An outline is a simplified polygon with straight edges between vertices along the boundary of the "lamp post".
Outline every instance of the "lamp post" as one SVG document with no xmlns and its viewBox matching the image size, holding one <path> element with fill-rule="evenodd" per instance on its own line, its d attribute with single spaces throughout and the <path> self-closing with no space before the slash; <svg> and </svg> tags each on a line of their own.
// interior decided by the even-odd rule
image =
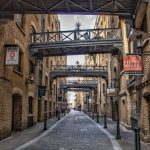
<svg viewBox="0 0 150 150">
<path fill-rule="evenodd" d="M 106 77 L 104 78 L 106 82 L 105 95 L 105 108 L 104 121 L 104 128 L 107 128 L 107 108 L 106 110 L 107 102 L 107 94 L 108 82 L 108 78 Z"/>
<path fill-rule="evenodd" d="M 136 125 L 138 126 L 134 128 L 135 134 L 135 150 L 141 150 L 140 136 L 140 129 L 138 125 Z M 142 49 L 143 47 L 142 38 L 141 34 L 137 36 L 137 47 L 138 51 L 137 51 L 141 56 L 142 54 Z"/>
<path fill-rule="evenodd" d="M 119 87 L 120 81 L 120 69 L 119 64 L 120 66 L 120 60 L 121 52 L 119 49 L 118 52 L 114 54 L 112 54 L 117 60 L 118 64 L 117 65 L 118 67 L 116 77 L 116 95 L 115 93 L 116 97 L 115 95 L 116 99 L 115 102 L 117 117 L 116 119 L 117 123 L 117 130 L 116 139 L 121 139 L 120 130 L 120 124 L 119 109 L 119 97 L 120 85 Z"/>
</svg>

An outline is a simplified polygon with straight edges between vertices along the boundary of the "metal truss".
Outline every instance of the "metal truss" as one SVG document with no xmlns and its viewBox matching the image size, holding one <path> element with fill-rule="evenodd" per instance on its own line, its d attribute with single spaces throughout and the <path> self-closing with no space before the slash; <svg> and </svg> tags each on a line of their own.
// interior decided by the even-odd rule
<svg viewBox="0 0 150 150">
<path fill-rule="evenodd" d="M 106 66 L 88 66 L 76 65 L 78 66 L 69 65 L 63 66 L 65 65 L 54 65 L 54 67 L 53 65 L 50 73 L 50 77 L 51 79 L 59 77 L 107 77 L 107 71 Z"/>
<path fill-rule="evenodd" d="M 121 29 L 119 28 L 106 28 L 104 29 L 95 29 L 77 30 L 63 31 L 51 32 L 35 33 L 31 34 L 31 38 L 29 47 L 30 49 L 31 54 L 37 55 L 40 57 L 52 56 L 73 55 L 89 54 L 104 53 L 113 53 L 118 51 L 122 46 L 122 38 Z"/>
<path fill-rule="evenodd" d="M 36 14 L 62 14 L 69 14 L 67 13 L 74 14 L 94 14 L 99 15 L 103 14 L 108 15 L 116 15 L 126 17 L 132 17 L 135 12 L 137 6 L 140 1 L 141 0 L 1 0 L 0 5 L 0 16 L 1 18 L 12 17 L 11 14 L 17 13 Z"/>
</svg>

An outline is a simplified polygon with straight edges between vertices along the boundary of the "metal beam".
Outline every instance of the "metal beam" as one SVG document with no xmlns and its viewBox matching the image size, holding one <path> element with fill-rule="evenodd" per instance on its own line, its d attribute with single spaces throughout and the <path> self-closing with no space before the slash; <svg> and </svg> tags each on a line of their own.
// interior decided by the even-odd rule
<svg viewBox="0 0 150 150">
<path fill-rule="evenodd" d="M 42 13 L 48 14 L 46 13 L 55 14 L 83 14 L 87 15 L 91 14 L 100 15 L 104 14 L 109 15 L 117 15 L 125 17 L 131 17 L 135 14 L 135 10 L 138 3 L 142 1 L 140 0 L 127 0 L 123 1 L 123 0 L 116 1 L 117 6 L 120 6 L 114 12 L 109 8 L 113 8 L 113 4 L 112 0 L 107 0 L 107 3 L 101 0 L 86 0 L 82 1 L 76 0 L 39 0 L 41 1 L 33 0 L 6 0 L 1 0 L 0 7 L 0 13 L 9 13 L 16 14 L 14 13 L 25 14 L 44 14 Z M 20 3 L 21 3 L 21 7 L 17 4 Z"/>
</svg>

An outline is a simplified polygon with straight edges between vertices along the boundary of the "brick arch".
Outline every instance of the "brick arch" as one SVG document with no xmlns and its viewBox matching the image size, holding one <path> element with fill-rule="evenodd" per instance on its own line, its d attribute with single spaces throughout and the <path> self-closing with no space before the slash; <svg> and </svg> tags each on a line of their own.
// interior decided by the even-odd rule
<svg viewBox="0 0 150 150">
<path fill-rule="evenodd" d="M 28 98 L 31 97 L 34 99 L 35 95 L 33 92 L 28 92 Z"/>
<path fill-rule="evenodd" d="M 13 95 L 17 94 L 18 95 L 22 96 L 23 94 L 23 90 L 17 87 L 14 87 L 13 90 Z"/>
</svg>

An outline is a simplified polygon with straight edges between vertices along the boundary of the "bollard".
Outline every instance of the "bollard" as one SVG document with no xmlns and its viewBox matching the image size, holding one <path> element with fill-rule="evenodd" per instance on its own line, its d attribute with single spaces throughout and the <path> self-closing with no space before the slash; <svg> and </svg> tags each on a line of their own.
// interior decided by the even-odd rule
<svg viewBox="0 0 150 150">
<path fill-rule="evenodd" d="M 107 119 L 106 121 L 107 117 L 106 119 L 106 114 L 104 114 L 104 128 L 107 128 Z"/>
<path fill-rule="evenodd" d="M 44 130 L 47 130 L 47 114 L 48 113 L 44 112 Z"/>
<path fill-rule="evenodd" d="M 97 112 L 97 123 L 99 123 L 99 114 Z"/>
<path fill-rule="evenodd" d="M 135 150 L 141 150 L 140 136 L 140 128 L 139 127 L 135 127 L 134 131 L 135 129 Z"/>
<path fill-rule="evenodd" d="M 117 140 L 121 139 L 120 130 L 120 122 L 119 118 L 115 119 L 117 120 L 117 132 L 116 139 L 119 139 Z"/>
</svg>

